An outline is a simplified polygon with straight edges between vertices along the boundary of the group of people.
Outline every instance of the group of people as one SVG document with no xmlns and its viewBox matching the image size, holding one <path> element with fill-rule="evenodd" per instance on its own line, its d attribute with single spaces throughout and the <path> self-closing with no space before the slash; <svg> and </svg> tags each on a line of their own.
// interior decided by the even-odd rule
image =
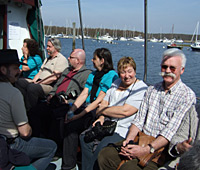
<svg viewBox="0 0 200 170">
<path fill-rule="evenodd" d="M 30 159 L 29 163 L 20 166 L 31 166 L 36 169 L 46 169 L 53 157 L 57 155 L 62 157 L 62 170 L 69 170 L 75 169 L 77 161 L 77 151 L 80 145 L 82 157 L 82 170 L 138 169 L 153 170 L 160 168 L 165 169 L 174 169 L 177 165 L 178 159 L 183 154 L 180 160 L 184 160 L 193 145 L 199 138 L 199 119 L 195 107 L 196 101 L 196 97 L 193 91 L 181 81 L 181 76 L 184 71 L 186 63 L 186 57 L 182 51 L 177 49 L 169 49 L 164 52 L 161 62 L 161 74 L 163 81 L 148 87 L 143 81 L 136 78 L 136 63 L 132 57 L 123 57 L 118 61 L 117 72 L 114 69 L 111 52 L 105 48 L 99 48 L 94 51 L 92 60 L 95 70 L 93 72 L 85 66 L 86 56 L 84 50 L 80 49 L 73 50 L 67 60 L 60 52 L 61 48 L 61 44 L 58 39 L 50 38 L 47 44 L 47 52 L 49 56 L 42 64 L 41 53 L 35 40 L 29 39 L 25 39 L 22 47 L 23 55 L 20 62 L 16 50 L 0 50 L 0 84 L 1 88 L 0 105 L 0 138 L 5 139 L 8 145 L 10 150 L 16 150 L 25 153 Z M 86 133 L 94 128 L 98 124 L 103 125 L 106 120 L 116 121 L 116 125 L 114 133 L 108 136 L 104 136 L 101 140 L 95 139 L 89 142 L 85 140 Z M 142 157 L 151 155 L 153 156 L 146 165 L 141 165 Z M 12 166 L 19 165 L 7 160 L 7 163 L 0 163 L 1 167 L 12 163 Z M 153 139 L 147 143 L 142 144 L 142 138 L 146 140 L 149 136 Z M 182 167 L 180 162 L 178 168 Z"/>
</svg>

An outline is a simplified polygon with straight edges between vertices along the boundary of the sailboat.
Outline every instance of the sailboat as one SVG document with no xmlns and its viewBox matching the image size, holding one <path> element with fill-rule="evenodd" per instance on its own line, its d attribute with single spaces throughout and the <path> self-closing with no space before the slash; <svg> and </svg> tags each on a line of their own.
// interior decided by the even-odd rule
<svg viewBox="0 0 200 170">
<path fill-rule="evenodd" d="M 198 41 L 198 32 L 199 26 L 199 22 L 198 22 L 193 35 L 191 41 L 192 43 L 195 35 L 196 34 L 195 42 L 192 44 L 191 45 L 191 49 L 194 51 L 200 51 L 200 41 Z"/>
<path fill-rule="evenodd" d="M 177 41 L 175 40 L 177 39 L 173 38 L 171 39 L 171 43 L 167 45 L 167 48 L 175 48 L 182 49 L 183 47 L 179 45 L 178 46 L 175 42 Z M 174 32 L 174 25 L 173 23 L 172 30 L 172 37 L 175 37 L 173 36 Z"/>
</svg>

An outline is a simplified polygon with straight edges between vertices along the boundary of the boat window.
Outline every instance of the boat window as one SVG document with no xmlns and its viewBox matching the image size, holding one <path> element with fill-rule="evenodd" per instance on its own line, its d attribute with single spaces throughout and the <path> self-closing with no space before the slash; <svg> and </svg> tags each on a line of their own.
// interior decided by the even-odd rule
<svg viewBox="0 0 200 170">
<path fill-rule="evenodd" d="M 4 14 L 4 6 L 2 5 L 0 5 L 0 49 L 3 49 L 3 24 L 4 20 L 3 22 Z"/>
</svg>

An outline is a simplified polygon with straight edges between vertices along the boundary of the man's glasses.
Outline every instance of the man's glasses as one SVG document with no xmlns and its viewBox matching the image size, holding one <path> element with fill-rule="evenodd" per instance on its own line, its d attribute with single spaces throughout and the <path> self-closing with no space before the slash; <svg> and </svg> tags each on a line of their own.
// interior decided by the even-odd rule
<svg viewBox="0 0 200 170">
<path fill-rule="evenodd" d="M 73 59 L 77 59 L 77 57 L 73 57 L 71 56 L 68 58 Z"/>
<path fill-rule="evenodd" d="M 170 72 L 175 72 L 176 71 L 176 67 L 172 66 L 165 65 L 161 65 L 161 67 L 164 71 L 165 70 L 169 67 L 169 69 L 172 71 Z"/>
</svg>

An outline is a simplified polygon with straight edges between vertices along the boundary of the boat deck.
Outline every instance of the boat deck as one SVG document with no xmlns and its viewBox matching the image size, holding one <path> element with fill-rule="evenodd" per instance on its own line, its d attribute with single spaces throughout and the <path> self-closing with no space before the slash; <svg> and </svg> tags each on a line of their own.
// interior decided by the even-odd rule
<svg viewBox="0 0 200 170">
<path fill-rule="evenodd" d="M 57 159 L 59 160 L 53 161 L 49 164 L 49 165 L 46 170 L 61 170 L 62 158 Z M 77 164 L 76 167 L 74 170 L 79 170 L 80 169 Z"/>
</svg>

